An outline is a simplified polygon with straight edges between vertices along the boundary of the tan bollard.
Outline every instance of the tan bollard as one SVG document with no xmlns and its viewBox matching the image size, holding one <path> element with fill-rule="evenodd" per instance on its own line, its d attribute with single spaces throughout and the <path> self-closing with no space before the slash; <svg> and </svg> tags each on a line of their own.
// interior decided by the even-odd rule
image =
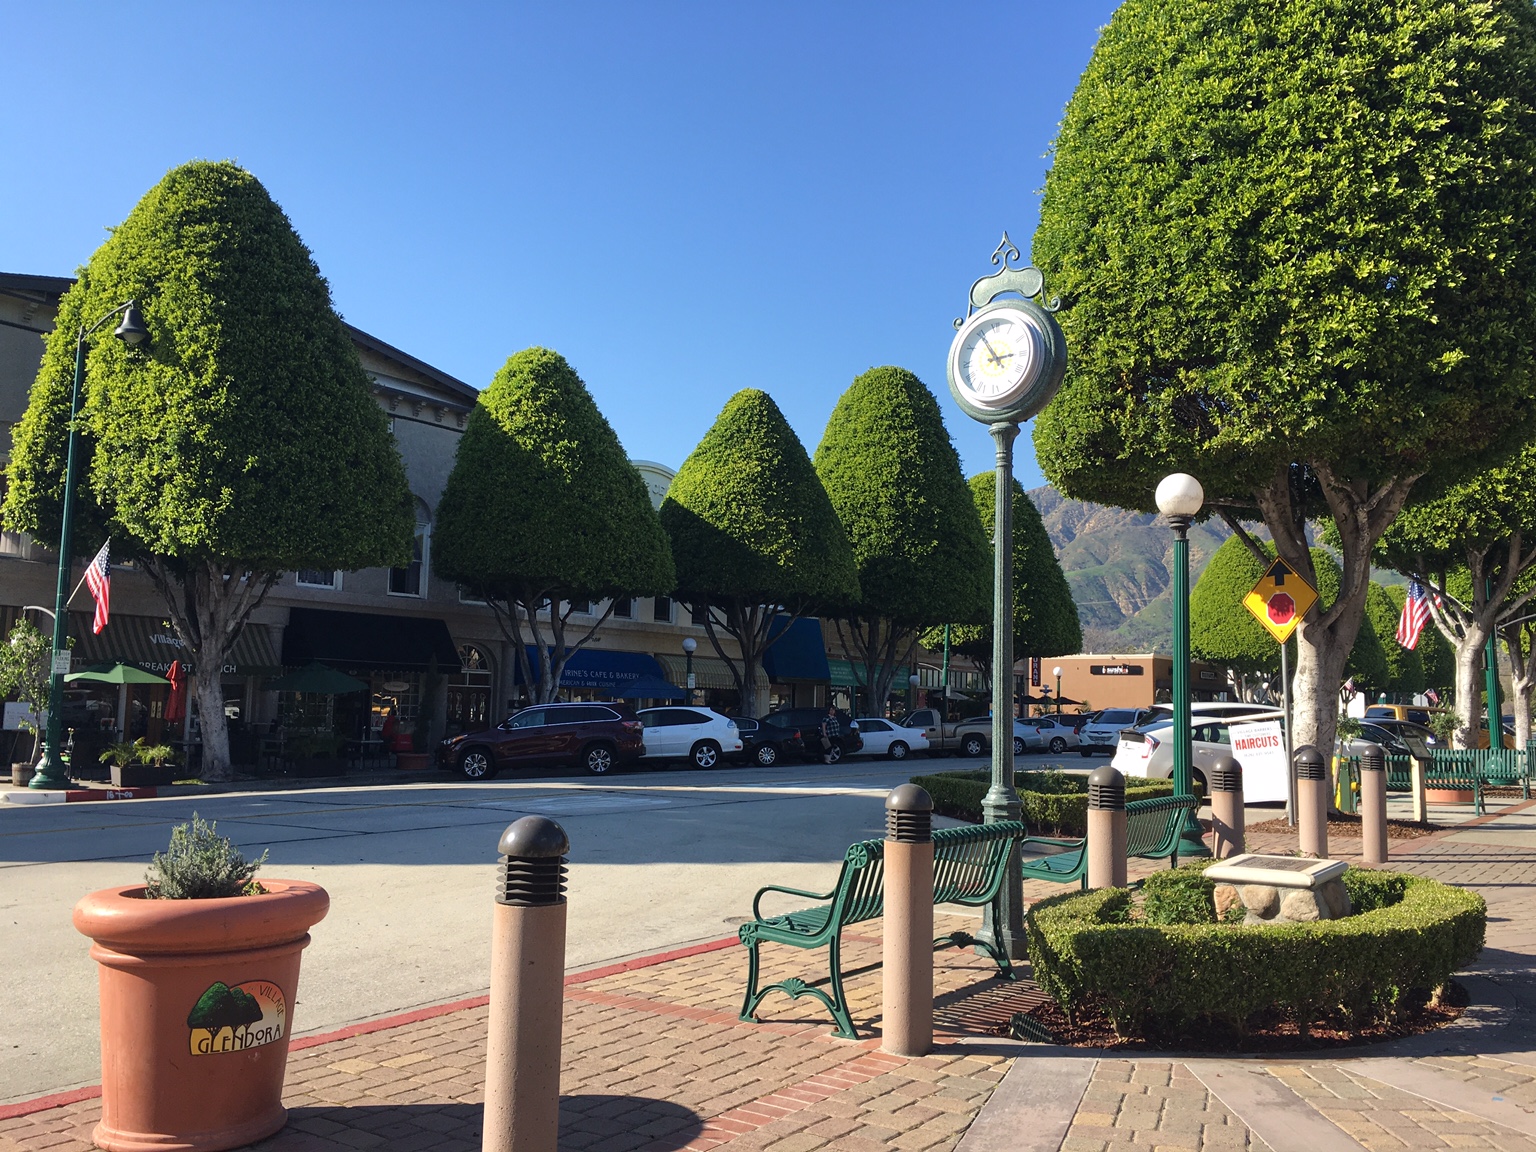
<svg viewBox="0 0 1536 1152">
<path fill-rule="evenodd" d="M 1304 744 L 1293 753 L 1293 771 L 1296 778 L 1300 853 L 1304 856 L 1321 859 L 1327 859 L 1328 772 L 1326 760 L 1316 747 Z"/>
<path fill-rule="evenodd" d="M 1381 747 L 1373 745 L 1365 750 L 1360 756 L 1360 798 L 1359 813 L 1361 822 L 1363 861 L 1368 864 L 1382 864 L 1388 861 L 1386 785 L 1386 765 L 1385 752 Z"/>
<path fill-rule="evenodd" d="M 1415 823 L 1422 824 L 1427 823 L 1426 762 L 1415 755 L 1411 760 L 1411 778 L 1412 818 Z"/>
<path fill-rule="evenodd" d="M 1127 887 L 1127 824 L 1124 775 L 1110 765 L 1093 770 L 1088 778 L 1087 824 L 1088 884 L 1090 888 Z"/>
<path fill-rule="evenodd" d="M 1242 771 L 1240 763 L 1229 755 L 1217 757 L 1212 764 L 1210 777 L 1213 842 L 1213 854 L 1218 860 L 1243 853 L 1245 844 L 1245 815 L 1243 803 Z"/>
<path fill-rule="evenodd" d="M 887 835 L 884 844 L 884 920 L 883 924 L 882 1049 L 900 1056 L 923 1056 L 931 1050 L 933 1037 L 933 929 L 934 853 L 931 830 L 933 802 L 926 790 L 910 782 L 893 789 L 886 800 Z"/>
<path fill-rule="evenodd" d="M 566 925 L 564 865 L 570 842 L 560 824 L 541 816 L 526 816 L 504 830 L 498 847 L 503 856 L 494 912 L 482 1152 L 557 1152 Z"/>
</svg>

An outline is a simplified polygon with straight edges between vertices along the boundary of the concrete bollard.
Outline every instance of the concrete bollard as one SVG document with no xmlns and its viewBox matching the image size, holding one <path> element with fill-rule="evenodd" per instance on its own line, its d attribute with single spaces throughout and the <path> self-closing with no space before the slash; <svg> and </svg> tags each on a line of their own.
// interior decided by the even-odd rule
<svg viewBox="0 0 1536 1152">
<path fill-rule="evenodd" d="M 1242 770 L 1238 760 L 1228 755 L 1217 757 L 1212 765 L 1210 778 L 1213 837 L 1213 855 L 1220 859 L 1243 853 L 1245 844 L 1245 816 L 1243 803 Z"/>
<path fill-rule="evenodd" d="M 934 852 L 931 832 L 933 801 L 924 789 L 908 782 L 892 790 L 886 800 L 887 835 L 884 844 L 884 920 L 883 925 L 882 1050 L 902 1056 L 923 1056 L 931 1050 L 933 1037 L 933 919 Z"/>
<path fill-rule="evenodd" d="M 1328 770 L 1325 758 L 1315 746 L 1303 745 L 1293 753 L 1293 771 L 1296 779 L 1300 853 L 1304 856 L 1322 859 L 1327 859 Z"/>
<path fill-rule="evenodd" d="M 1119 771 L 1107 765 L 1093 771 L 1088 778 L 1087 823 L 1088 883 L 1090 888 L 1123 887 L 1127 886 L 1127 824 L 1124 775 Z"/>
<path fill-rule="evenodd" d="M 559 824 L 543 816 L 526 816 L 509 825 L 498 843 L 502 857 L 494 912 L 482 1152 L 557 1152 L 566 928 L 565 858 L 570 842 Z"/>
<path fill-rule="evenodd" d="M 1411 758 L 1410 778 L 1412 805 L 1412 818 L 1415 823 L 1422 824 L 1427 822 L 1426 762 L 1415 756 Z"/>
<path fill-rule="evenodd" d="M 1360 759 L 1360 795 L 1359 814 L 1361 822 L 1363 861 L 1368 864 L 1383 864 L 1388 858 L 1386 787 L 1386 762 L 1384 749 L 1373 745 L 1362 753 Z"/>
</svg>

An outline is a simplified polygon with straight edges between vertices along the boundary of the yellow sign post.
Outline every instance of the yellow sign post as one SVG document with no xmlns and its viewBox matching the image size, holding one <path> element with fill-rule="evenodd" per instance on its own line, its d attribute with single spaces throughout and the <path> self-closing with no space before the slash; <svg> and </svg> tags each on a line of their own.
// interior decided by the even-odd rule
<svg viewBox="0 0 1536 1152">
<path fill-rule="evenodd" d="M 1280 645 L 1286 642 L 1318 598 L 1314 588 L 1280 559 L 1276 559 L 1243 600 L 1243 604 Z"/>
</svg>

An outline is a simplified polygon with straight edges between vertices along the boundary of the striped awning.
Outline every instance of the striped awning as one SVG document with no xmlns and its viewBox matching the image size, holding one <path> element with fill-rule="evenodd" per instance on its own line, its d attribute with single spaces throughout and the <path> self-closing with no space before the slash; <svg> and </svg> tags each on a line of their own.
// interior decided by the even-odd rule
<svg viewBox="0 0 1536 1152">
<path fill-rule="evenodd" d="M 185 655 L 180 639 L 163 618 L 113 614 L 106 628 L 97 636 L 91 632 L 92 614 L 71 612 L 69 616 L 69 631 L 75 642 L 72 652 L 74 669 L 81 670 L 97 665 L 127 663 L 163 675 L 174 661 L 180 659 L 188 674 L 196 672 L 195 662 Z M 236 641 L 233 651 L 223 669 L 225 676 L 278 675 L 282 670 L 274 651 L 269 630 L 265 625 L 247 624 Z"/>
<path fill-rule="evenodd" d="M 706 657 L 695 655 L 692 662 L 696 688 L 708 689 L 735 690 L 737 685 L 728 665 L 717 657 Z M 658 654 L 657 658 L 667 673 L 668 680 L 679 686 L 686 686 L 687 657 Z"/>
</svg>

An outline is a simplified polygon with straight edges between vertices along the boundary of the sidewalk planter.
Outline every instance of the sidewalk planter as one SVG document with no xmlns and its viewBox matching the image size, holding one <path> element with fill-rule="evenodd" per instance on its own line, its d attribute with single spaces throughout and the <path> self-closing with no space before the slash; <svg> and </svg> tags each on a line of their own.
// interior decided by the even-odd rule
<svg viewBox="0 0 1536 1152">
<path fill-rule="evenodd" d="M 424 771 L 429 768 L 431 760 L 430 753 L 400 752 L 396 754 L 397 762 L 396 766 L 398 770 L 407 771 Z"/>
<path fill-rule="evenodd" d="M 297 880 L 263 880 L 263 894 L 211 899 L 149 899 L 142 885 L 104 889 L 88 894 L 74 907 L 74 927 L 94 941 L 89 954 L 99 965 L 102 1068 L 102 1119 L 92 1136 L 97 1145 L 109 1152 L 209 1152 L 240 1147 L 279 1131 L 287 1119 L 281 1100 L 302 949 L 309 943 L 308 929 L 326 916 L 330 898 L 319 885 Z"/>
</svg>

